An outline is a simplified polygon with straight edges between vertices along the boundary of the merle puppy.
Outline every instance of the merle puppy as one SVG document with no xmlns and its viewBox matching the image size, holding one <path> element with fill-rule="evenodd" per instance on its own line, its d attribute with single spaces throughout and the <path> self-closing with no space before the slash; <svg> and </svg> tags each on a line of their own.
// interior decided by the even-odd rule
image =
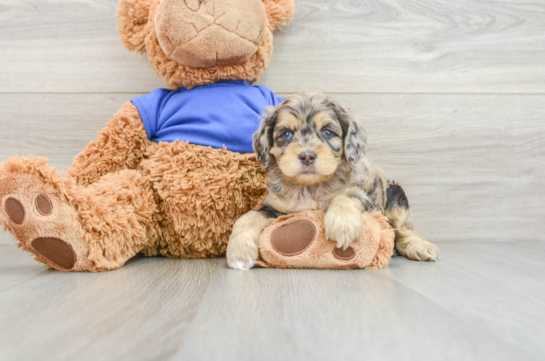
<svg viewBox="0 0 545 361">
<path fill-rule="evenodd" d="M 439 249 L 415 233 L 407 198 L 401 186 L 386 178 L 384 171 L 366 158 L 366 132 L 361 122 L 332 98 L 321 93 L 299 93 L 290 96 L 275 108 L 269 110 L 267 115 L 261 122 L 259 130 L 254 134 L 253 143 L 258 159 L 269 172 L 268 195 L 259 211 L 250 211 L 236 221 L 227 247 L 227 259 L 230 267 L 245 270 L 254 266 L 258 256 L 257 241 L 261 231 L 279 215 L 313 209 L 322 209 L 325 213 L 324 224 L 327 239 L 337 242 L 337 247 L 346 249 L 354 239 L 358 239 L 362 231 L 362 212 L 382 211 L 395 229 L 395 248 L 398 253 L 412 260 L 433 261 L 440 257 Z"/>
</svg>

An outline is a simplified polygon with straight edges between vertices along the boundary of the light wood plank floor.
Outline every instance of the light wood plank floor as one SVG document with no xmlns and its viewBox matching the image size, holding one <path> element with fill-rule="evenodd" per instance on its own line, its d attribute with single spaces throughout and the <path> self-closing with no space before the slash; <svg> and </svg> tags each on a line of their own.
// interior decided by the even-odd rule
<svg viewBox="0 0 545 361">
<path fill-rule="evenodd" d="M 0 235 L 0 360 L 361 360 L 545 360 L 545 206 L 545 0 L 518 0 L 296 0 L 295 22 L 275 34 L 273 61 L 259 82 L 282 95 L 297 91 L 322 91 L 332 94 L 364 120 L 369 134 L 369 156 L 406 187 L 419 231 L 441 248 L 443 258 L 437 263 L 418 263 L 395 257 L 386 270 L 375 271 L 321 271 L 255 270 L 240 273 L 226 268 L 225 260 L 173 260 L 157 258 L 135 260 L 120 270 L 99 274 L 65 274 L 48 270 L 12 244 L 8 234 Z M 17 155 L 45 156 L 63 171 L 125 101 L 165 85 L 149 66 L 146 56 L 127 52 L 117 39 L 115 13 L 117 0 L 0 0 L 0 162 Z"/>
<path fill-rule="evenodd" d="M 118 270 L 100 274 L 56 272 L 34 262 L 30 256 L 9 245 L 0 245 L 0 360 L 272 360 L 542 360 L 545 355 L 545 265 L 545 242 L 484 242 L 459 244 L 441 243 L 443 259 L 435 263 L 418 263 L 395 257 L 387 269 L 374 271 L 337 271 L 257 269 L 247 272 L 228 270 L 225 260 L 177 260 L 158 258 L 140 258 Z"/>
</svg>

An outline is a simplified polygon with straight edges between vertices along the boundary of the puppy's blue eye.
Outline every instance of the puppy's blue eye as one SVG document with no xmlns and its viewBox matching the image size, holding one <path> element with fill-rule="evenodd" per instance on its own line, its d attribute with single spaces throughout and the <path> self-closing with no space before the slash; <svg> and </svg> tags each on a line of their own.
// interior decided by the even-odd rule
<svg viewBox="0 0 545 361">
<path fill-rule="evenodd" d="M 332 138 L 333 134 L 330 130 L 325 130 L 321 132 L 323 133 L 321 134 L 325 137 L 324 138 L 328 139 Z"/>
<path fill-rule="evenodd" d="M 287 131 L 282 135 L 283 139 L 288 140 L 290 140 L 292 138 L 293 134 L 292 132 L 288 131 Z"/>
</svg>

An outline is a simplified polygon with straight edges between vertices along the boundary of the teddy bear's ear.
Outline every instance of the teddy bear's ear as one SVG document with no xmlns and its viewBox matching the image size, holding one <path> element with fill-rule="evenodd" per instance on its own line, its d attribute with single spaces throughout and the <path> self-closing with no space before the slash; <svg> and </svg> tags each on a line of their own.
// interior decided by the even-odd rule
<svg viewBox="0 0 545 361">
<path fill-rule="evenodd" d="M 119 33 L 120 40 L 122 41 L 126 48 L 132 51 L 145 52 L 145 38 L 148 33 L 148 25 L 149 13 L 152 0 L 119 0 L 117 12 L 118 25 L 117 29 Z"/>
<path fill-rule="evenodd" d="M 294 7 L 293 0 L 263 0 L 269 22 L 269 25 L 272 30 L 291 21 L 294 15 Z"/>
</svg>

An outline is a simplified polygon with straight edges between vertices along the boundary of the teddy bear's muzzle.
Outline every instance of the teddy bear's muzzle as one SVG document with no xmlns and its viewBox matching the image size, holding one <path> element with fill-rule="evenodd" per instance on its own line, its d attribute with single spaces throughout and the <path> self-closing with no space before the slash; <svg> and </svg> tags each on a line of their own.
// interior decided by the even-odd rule
<svg viewBox="0 0 545 361">
<path fill-rule="evenodd" d="M 268 24 L 266 13 L 262 0 L 163 0 L 159 6 L 155 19 L 155 26 L 159 43 L 164 52 L 175 61 L 186 66 L 196 68 L 205 68 L 240 64 L 254 55 L 264 40 Z"/>
</svg>

